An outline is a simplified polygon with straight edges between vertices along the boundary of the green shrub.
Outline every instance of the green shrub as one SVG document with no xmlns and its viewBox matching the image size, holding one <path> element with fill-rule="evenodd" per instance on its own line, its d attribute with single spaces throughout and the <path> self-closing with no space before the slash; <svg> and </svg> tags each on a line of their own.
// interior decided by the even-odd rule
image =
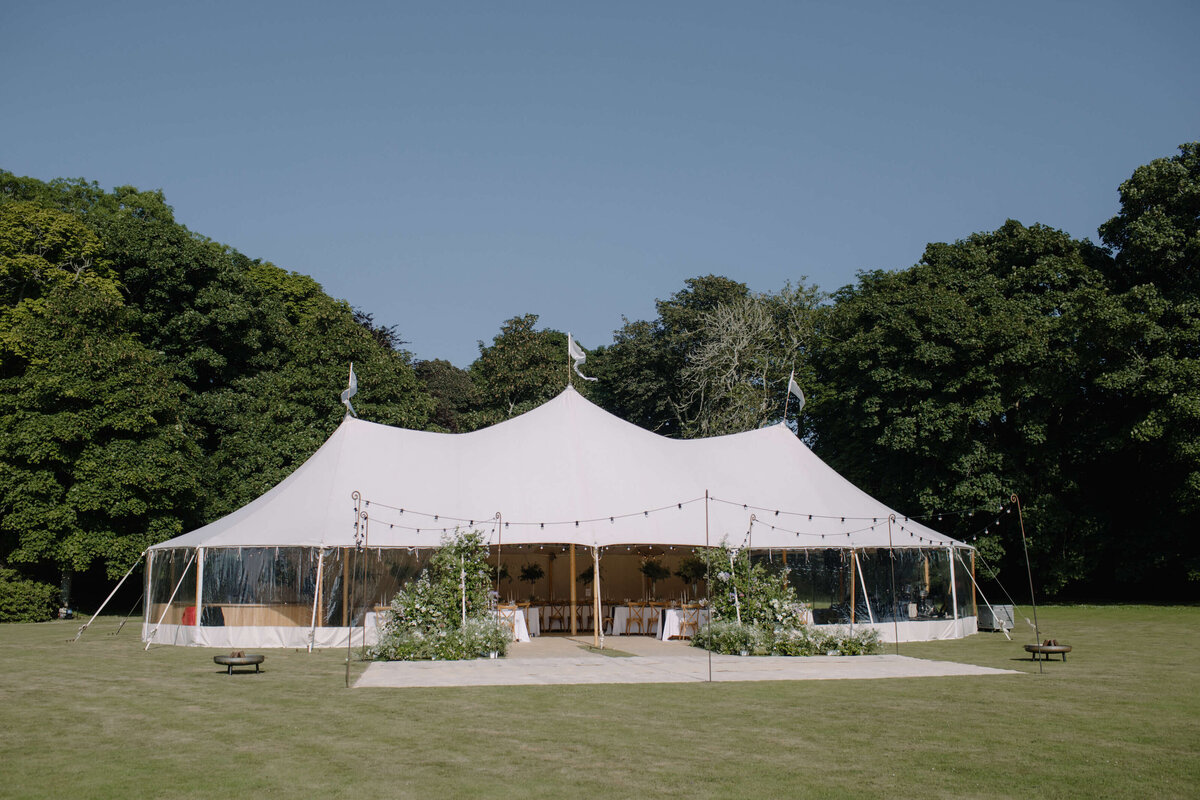
<svg viewBox="0 0 1200 800">
<path fill-rule="evenodd" d="M 39 622 L 49 620 L 55 616 L 59 591 L 55 586 L 23 578 L 16 570 L 0 566 L 0 622 Z"/>
<path fill-rule="evenodd" d="M 461 660 L 487 656 L 491 653 L 506 654 L 509 641 L 506 631 L 491 617 L 468 619 L 465 625 L 455 629 L 445 628 L 426 632 L 414 627 L 399 628 L 391 635 L 382 635 L 378 645 L 370 651 L 375 660 Z"/>
<path fill-rule="evenodd" d="M 723 654 L 736 655 L 744 652 L 750 655 L 802 656 L 824 655 L 834 653 L 845 656 L 874 654 L 882 650 L 878 631 L 872 628 L 859 628 L 853 631 L 838 627 L 825 628 L 807 625 L 792 627 L 771 627 L 728 620 L 715 620 L 710 625 L 702 626 L 692 640 L 692 645 Z"/>
<path fill-rule="evenodd" d="M 378 644 L 369 650 L 369 657 L 378 660 L 419 660 L 423 659 L 456 660 L 482 657 L 494 652 L 502 655 L 507 651 L 508 637 L 488 606 L 487 595 L 494 570 L 487 562 L 488 551 L 479 532 L 457 532 L 442 540 L 442 545 L 433 555 L 428 566 L 417 579 L 402 587 L 393 599 L 390 612 L 381 632 Z"/>
</svg>

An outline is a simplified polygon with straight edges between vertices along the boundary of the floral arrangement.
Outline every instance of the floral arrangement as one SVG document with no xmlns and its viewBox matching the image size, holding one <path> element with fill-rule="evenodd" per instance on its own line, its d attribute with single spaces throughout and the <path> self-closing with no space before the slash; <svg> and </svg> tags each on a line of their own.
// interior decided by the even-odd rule
<svg viewBox="0 0 1200 800">
<path fill-rule="evenodd" d="M 392 601 L 390 612 L 380 633 L 379 642 L 368 654 L 375 660 L 466 659 L 506 653 L 508 639 L 488 603 L 488 591 L 496 572 L 487 562 L 488 552 L 479 531 L 459 532 L 444 538 L 420 576 L 400 589 Z"/>
<path fill-rule="evenodd" d="M 705 563 L 710 583 L 709 591 L 712 614 L 711 623 L 701 627 L 692 640 L 693 645 L 726 654 L 771 655 L 856 655 L 880 652 L 880 642 L 877 630 L 864 628 L 853 632 L 839 628 L 816 628 L 807 624 L 808 611 L 798 598 L 788 579 L 788 570 L 768 571 L 764 565 L 752 563 L 747 551 L 730 548 L 725 541 L 720 546 L 697 553 Z"/>
</svg>

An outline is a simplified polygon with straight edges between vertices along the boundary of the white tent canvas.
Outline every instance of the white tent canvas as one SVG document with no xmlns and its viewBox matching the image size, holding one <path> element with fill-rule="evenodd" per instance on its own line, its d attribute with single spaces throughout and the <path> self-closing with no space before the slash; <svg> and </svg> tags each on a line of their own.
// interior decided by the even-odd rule
<svg viewBox="0 0 1200 800">
<path fill-rule="evenodd" d="M 347 552 L 363 534 L 369 548 L 433 548 L 454 529 L 479 529 L 489 544 L 508 547 L 546 543 L 613 549 L 641 545 L 684 548 L 727 543 L 756 551 L 787 550 L 906 548 L 950 552 L 965 545 L 909 519 L 858 489 L 818 458 L 783 424 L 738 434 L 694 440 L 671 440 L 626 422 L 606 412 L 569 387 L 551 401 L 523 415 L 479 431 L 452 435 L 395 428 L 347 417 L 320 449 L 281 484 L 241 509 L 206 526 L 152 547 L 150 556 L 284 547 L 326 553 Z M 228 629 L 217 633 L 201 624 L 185 635 L 167 625 L 166 639 L 182 643 L 238 644 Z M 156 625 L 147 599 L 147 635 L 161 641 Z M 161 607 L 166 600 L 161 586 L 148 592 Z M 201 606 L 200 590 L 180 602 Z M 281 645 L 292 641 L 295 631 L 279 633 Z M 308 623 L 306 617 L 281 621 L 294 626 Z M 336 642 L 335 625 L 322 632 Z M 197 571 L 203 573 L 204 556 L 197 560 Z M 292 571 L 313 570 L 311 562 Z"/>
<path fill-rule="evenodd" d="M 523 415 L 482 430 L 463 434 L 443 434 L 394 428 L 347 417 L 326 443 L 287 479 L 255 501 L 218 521 L 155 547 L 354 546 L 355 491 L 366 503 L 371 547 L 436 546 L 443 532 L 460 527 L 484 530 L 492 544 L 553 542 L 605 546 L 645 543 L 700 546 L 727 538 L 734 546 L 744 541 L 754 514 L 753 548 L 868 547 L 923 547 L 963 545 L 914 521 L 862 492 L 817 457 L 783 424 L 738 434 L 695 440 L 674 440 L 655 434 L 610 415 L 569 387 L 553 400 Z"/>
</svg>

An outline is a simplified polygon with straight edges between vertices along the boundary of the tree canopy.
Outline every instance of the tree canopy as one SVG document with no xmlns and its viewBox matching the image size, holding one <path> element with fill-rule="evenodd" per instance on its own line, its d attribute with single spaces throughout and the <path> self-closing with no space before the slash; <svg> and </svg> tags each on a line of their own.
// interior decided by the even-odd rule
<svg viewBox="0 0 1200 800">
<path fill-rule="evenodd" d="M 1138 168 L 1119 188 L 1120 212 L 1099 227 L 1099 245 L 1042 224 L 1006 223 L 953 242 L 932 242 L 911 268 L 868 270 L 830 296 L 798 279 L 775 291 L 756 292 L 729 276 L 698 275 L 657 305 L 654 320 L 625 320 L 609 343 L 592 342 L 586 369 L 598 382 L 573 381 L 578 390 L 629 422 L 672 437 L 711 436 L 781 421 L 792 372 L 810 400 L 801 415 L 792 404 L 787 423 L 822 457 L 866 491 L 978 546 L 988 565 L 1003 574 L 1018 565 L 1019 531 L 997 514 L 1014 492 L 1022 498 L 1039 584 L 1060 595 L 1195 596 L 1200 582 L 1200 549 L 1190 521 L 1200 506 L 1200 142 Z M 533 312 L 510 317 L 467 369 L 408 353 L 398 330 L 328 294 L 311 278 L 245 255 L 180 225 L 162 192 L 123 186 L 107 191 L 82 179 L 40 180 L 0 171 L 0 572 L 24 599 L 0 607 L 43 609 L 48 585 L 82 572 L 120 573 L 149 545 L 227 514 L 271 488 L 317 449 L 345 415 L 338 397 L 352 361 L 361 387 L 354 408 L 367 420 L 460 433 L 505 420 L 553 398 L 572 379 L 564 332 L 541 328 Z"/>
</svg>

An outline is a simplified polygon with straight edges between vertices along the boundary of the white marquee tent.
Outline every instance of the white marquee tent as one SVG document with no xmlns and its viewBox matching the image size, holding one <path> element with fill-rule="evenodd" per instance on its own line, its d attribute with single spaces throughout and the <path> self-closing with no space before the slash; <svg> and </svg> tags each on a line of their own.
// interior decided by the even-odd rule
<svg viewBox="0 0 1200 800">
<path fill-rule="evenodd" d="M 969 547 L 907 518 L 853 486 L 817 457 L 783 424 L 738 434 L 695 440 L 669 440 L 602 411 L 569 386 L 558 397 L 521 416 L 472 433 L 446 434 L 394 428 L 347 417 L 320 449 L 284 481 L 250 504 L 206 526 L 150 548 L 144 638 L 155 641 L 218 646 L 327 646 L 346 642 L 348 617 L 317 610 L 337 593 L 321 575 L 324 555 L 354 549 L 357 534 L 369 550 L 432 548 L 455 529 L 480 529 L 491 546 L 575 545 L 604 551 L 641 546 L 698 547 L 722 542 L 766 552 L 827 549 L 944 552 L 951 571 Z M 228 579 L 231 569 L 238 574 L 239 600 L 247 600 L 246 583 L 282 572 L 296 585 L 295 612 L 280 618 L 230 619 L 246 607 L 271 603 L 227 603 Z M 943 623 L 901 638 L 959 636 L 974 630 L 974 617 L 955 611 L 949 630 Z M 207 607 L 224 602 L 223 620 L 214 624 Z M 308 553 L 282 566 L 280 552 Z M 263 563 L 246 566 L 247 553 Z"/>
</svg>

